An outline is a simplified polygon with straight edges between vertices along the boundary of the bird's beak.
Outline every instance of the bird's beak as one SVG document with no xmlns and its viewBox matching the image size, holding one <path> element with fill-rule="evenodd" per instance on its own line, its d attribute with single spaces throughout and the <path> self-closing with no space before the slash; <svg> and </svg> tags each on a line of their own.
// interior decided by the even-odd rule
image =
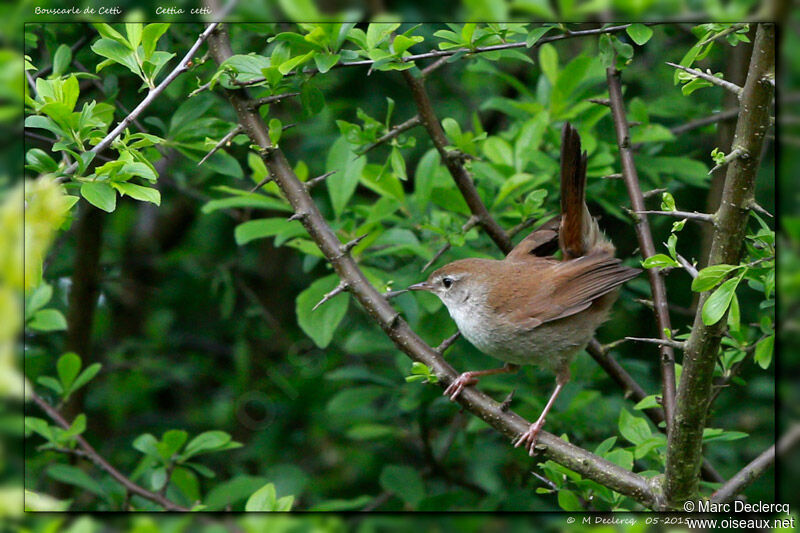
<svg viewBox="0 0 800 533">
<path fill-rule="evenodd" d="M 411 290 L 418 291 L 422 290 L 425 291 L 429 291 L 433 288 L 428 283 L 427 281 L 423 282 L 409 286 L 408 289 Z"/>
</svg>

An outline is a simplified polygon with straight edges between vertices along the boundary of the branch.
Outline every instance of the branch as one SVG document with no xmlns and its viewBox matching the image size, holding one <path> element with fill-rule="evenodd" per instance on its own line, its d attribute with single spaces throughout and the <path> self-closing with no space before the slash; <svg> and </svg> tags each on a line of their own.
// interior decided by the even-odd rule
<svg viewBox="0 0 800 533">
<path fill-rule="evenodd" d="M 286 93 L 259 98 L 251 101 L 250 105 L 255 109 L 257 109 L 265 105 L 268 105 L 274 103 L 278 103 L 283 99 L 292 97 L 299 96 L 300 92 L 289 92 L 291 93 Z"/>
<path fill-rule="evenodd" d="M 99 468 L 107 473 L 129 492 L 153 502 L 170 511 L 187 511 L 191 510 L 173 502 L 162 495 L 148 490 L 134 483 L 105 460 L 80 434 L 74 437 L 78 445 L 89 459 Z M 72 426 L 56 409 L 49 404 L 34 391 L 30 391 L 31 398 L 47 415 L 53 421 L 67 431 Z"/>
<path fill-rule="evenodd" d="M 420 60 L 448 58 L 457 54 L 469 55 L 527 47 L 527 43 L 523 41 L 473 48 L 457 48 L 445 50 L 434 50 L 423 53 L 406 56 L 397 60 L 402 63 L 408 63 Z M 621 32 L 627 29 L 631 24 L 604 27 L 587 30 L 572 31 L 564 34 L 541 38 L 535 43 L 534 48 L 546 43 L 578 37 Z M 359 60 L 358 61 L 344 62 L 333 65 L 331 69 L 366 66 L 371 68 L 375 60 Z M 263 83 L 266 78 L 257 78 L 244 82 L 233 81 L 235 84 L 243 87 Z M 315 74 L 319 72 L 318 68 L 310 67 L 297 71 L 291 71 L 287 76 L 299 74 Z M 423 77 L 443 64 L 437 61 L 423 70 Z"/>
<path fill-rule="evenodd" d="M 94 147 L 90 151 L 96 154 L 101 152 L 107 148 L 149 105 L 155 101 L 158 97 L 179 75 L 188 70 L 187 64 L 193 57 L 196 52 L 202 44 L 215 30 L 219 23 L 215 22 L 210 24 L 198 38 L 183 58 L 178 64 L 164 79 L 159 85 L 149 91 L 146 97 L 123 120 Z M 69 166 L 64 172 L 65 176 L 72 175 L 78 166 L 76 162 Z"/>
<path fill-rule="evenodd" d="M 696 78 L 702 79 L 727 90 L 735 94 L 736 96 L 741 98 L 742 91 L 742 87 L 718 77 L 700 70 L 687 67 L 667 61 L 666 64 L 673 67 L 688 73 Z"/>
<path fill-rule="evenodd" d="M 630 145 L 630 135 L 624 107 L 619 72 L 613 68 L 608 68 L 607 75 L 610 103 L 619 149 L 623 175 L 634 213 L 646 210 Z M 664 344 L 659 347 L 660 353 L 663 396 L 663 403 L 668 435 L 671 430 L 675 400 L 675 380 L 674 353 L 670 345 Z M 664 281 L 657 269 L 647 269 L 654 305 L 654 309 L 659 335 L 665 340 L 665 331 L 672 330 Z M 637 217 L 635 219 L 635 228 L 642 256 L 646 259 L 656 254 L 651 231 L 647 217 Z"/>
<path fill-rule="evenodd" d="M 736 118 L 740 111 L 738 107 L 725 110 L 700 119 L 693 120 L 681 125 L 673 127 L 670 130 L 673 135 L 677 136 L 692 130 L 711 124 Z"/>
<path fill-rule="evenodd" d="M 721 168 L 729 164 L 733 161 L 745 155 L 745 152 L 741 148 L 737 147 L 725 156 L 723 161 L 721 163 L 717 164 L 710 170 L 709 169 L 708 175 L 712 175 L 716 171 Z"/>
<path fill-rule="evenodd" d="M 514 246 L 506 233 L 492 217 L 480 197 L 471 177 L 461 161 L 450 153 L 446 147 L 450 144 L 437 117 L 424 86 L 423 80 L 416 78 L 406 70 L 402 73 L 411 90 L 419 115 L 435 146 L 458 188 L 465 200 L 472 214 L 477 217 L 478 223 L 486 232 L 504 254 L 508 254 Z"/>
<path fill-rule="evenodd" d="M 221 139 L 197 164 L 197 166 L 201 166 L 205 162 L 223 146 L 228 144 L 236 135 L 242 131 L 242 126 L 237 124 L 237 126 L 233 129 Z"/>
<path fill-rule="evenodd" d="M 654 338 L 628 337 L 624 338 L 629 341 L 640 342 L 655 344 L 662 346 L 669 346 L 673 348 L 679 349 L 683 349 L 686 345 L 682 342 L 670 339 Z"/>
<path fill-rule="evenodd" d="M 612 379 L 623 389 L 625 397 L 629 397 L 633 402 L 638 403 L 646 397 L 647 393 L 621 365 L 608 353 L 611 345 L 602 346 L 596 339 L 592 339 L 586 347 L 588 353 Z M 723 479 L 710 463 L 704 459 L 702 467 L 703 477 L 708 481 L 720 483 Z M 642 411 L 653 422 L 658 429 L 663 430 L 660 425 L 664 420 L 663 408 L 649 408 Z M 625 338 L 612 345 L 625 341 Z"/>
<path fill-rule="evenodd" d="M 385 134 L 379 138 L 373 143 L 357 154 L 358 157 L 364 155 L 378 146 L 394 138 L 420 124 L 422 123 L 419 115 L 415 115 L 415 116 L 400 124 L 393 127 Z"/>
<path fill-rule="evenodd" d="M 765 135 L 769 124 L 769 107 L 773 93 L 773 86 L 765 81 L 774 73 L 774 26 L 770 24 L 758 24 L 748 74 L 741 97 L 741 111 L 737 123 L 733 145 L 742 148 L 748 156 L 738 158 L 728 166 L 720 205 L 717 214 L 707 265 L 739 264 L 751 204 L 755 193 L 756 176 Z M 705 292 L 700 295 L 691 333 L 684 350 L 683 371 L 677 397 L 674 428 L 669 434 L 665 478 L 665 494 L 670 506 L 679 506 L 681 502 L 695 497 L 697 490 L 696 474 L 702 452 L 702 434 L 706 419 L 717 353 L 726 323 L 725 315 L 714 325 L 704 325 L 700 312 L 711 293 Z"/>
<path fill-rule="evenodd" d="M 691 279 L 697 278 L 698 274 L 696 267 L 680 254 L 676 254 L 678 261 L 681 265 L 687 272 L 693 278 Z"/>
<path fill-rule="evenodd" d="M 318 209 L 303 184 L 294 173 L 281 149 L 272 147 L 267 127 L 260 115 L 249 110 L 246 92 L 240 91 L 225 91 L 246 132 L 254 144 L 262 148 L 261 157 L 275 177 L 275 181 L 296 212 L 302 214 L 299 218 L 311 237 L 342 280 L 348 284 L 349 290 L 373 321 L 377 323 L 396 346 L 413 360 L 426 364 L 439 379 L 439 384 L 446 388 L 459 374 L 415 333 L 383 296 L 369 282 L 353 258 L 341 252 L 341 243 Z M 544 455 L 586 477 L 651 507 L 660 507 L 661 503 L 652 490 L 650 481 L 561 439 L 550 433 L 542 431 L 539 439 Z M 511 411 L 504 411 L 499 403 L 474 388 L 467 388 L 458 396 L 458 402 L 466 409 L 482 419 L 509 439 L 517 437 L 529 428 L 529 422 Z M 219 65 L 233 54 L 226 32 L 222 29 L 209 38 L 210 51 Z"/>
<path fill-rule="evenodd" d="M 777 454 L 776 453 L 776 445 L 771 446 L 738 472 L 712 494 L 710 501 L 716 503 L 726 503 L 732 500 L 774 464 L 777 455 L 783 456 L 800 443 L 800 425 L 795 425 L 777 442 Z"/>
<path fill-rule="evenodd" d="M 445 253 L 451 248 L 450 242 L 448 242 L 438 250 L 430 260 L 422 267 L 421 272 L 425 272 L 429 268 Z M 462 232 L 465 233 L 474 227 L 478 222 L 478 217 L 473 214 L 462 227 Z"/>
<path fill-rule="evenodd" d="M 705 213 L 681 211 L 641 210 L 643 211 L 632 211 L 637 214 L 648 214 L 668 216 L 680 218 L 683 218 L 700 222 L 709 223 L 713 224 L 715 220 L 714 215 Z"/>
</svg>

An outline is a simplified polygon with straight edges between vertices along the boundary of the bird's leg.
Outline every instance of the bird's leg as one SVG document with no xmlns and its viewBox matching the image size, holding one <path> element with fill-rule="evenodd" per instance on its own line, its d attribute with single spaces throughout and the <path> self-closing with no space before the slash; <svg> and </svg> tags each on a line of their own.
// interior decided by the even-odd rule
<svg viewBox="0 0 800 533">
<path fill-rule="evenodd" d="M 458 396 L 465 387 L 478 383 L 478 378 L 483 376 L 500 374 L 505 373 L 513 373 L 519 370 L 519 366 L 507 362 L 503 367 L 480 371 L 470 371 L 462 373 L 455 379 L 450 384 L 442 395 L 449 396 L 451 401 L 455 401 Z"/>
<path fill-rule="evenodd" d="M 531 424 L 530 428 L 517 439 L 514 442 L 514 448 L 524 444 L 530 456 L 535 455 L 535 445 L 539 434 L 545 423 L 545 418 L 552 407 L 558 395 L 564 386 L 568 381 L 570 377 L 569 370 L 567 369 L 558 372 L 556 380 L 557 384 L 556 387 L 539 417 L 535 423 Z"/>
</svg>

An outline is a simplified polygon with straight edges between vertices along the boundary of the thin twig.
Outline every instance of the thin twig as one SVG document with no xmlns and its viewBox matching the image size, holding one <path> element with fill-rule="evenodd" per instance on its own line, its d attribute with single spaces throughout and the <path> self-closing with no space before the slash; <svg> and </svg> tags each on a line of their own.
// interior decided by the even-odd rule
<svg viewBox="0 0 800 533">
<path fill-rule="evenodd" d="M 741 109 L 737 108 L 732 108 L 710 115 L 710 116 L 690 121 L 684 124 L 671 128 L 670 131 L 673 135 L 677 136 L 692 130 L 711 124 L 736 118 Z"/>
<path fill-rule="evenodd" d="M 447 149 L 449 142 L 436 115 L 422 80 L 415 77 L 407 71 L 402 71 L 403 76 L 410 89 L 420 117 L 432 141 L 471 212 L 478 219 L 478 223 L 486 232 L 504 254 L 508 254 L 514 246 L 506 233 L 493 218 L 480 197 L 471 177 L 461 161 L 450 153 Z"/>
<path fill-rule="evenodd" d="M 414 127 L 421 124 L 421 120 L 418 114 L 404 122 L 393 127 L 385 134 L 357 154 L 358 156 L 362 156 L 384 143 L 396 137 Z"/>
<path fill-rule="evenodd" d="M 425 272 L 429 268 L 443 255 L 452 247 L 449 241 L 446 244 L 442 246 L 426 264 L 422 267 L 421 272 Z M 478 222 L 478 217 L 473 214 L 462 227 L 462 233 L 466 233 L 475 226 Z"/>
<path fill-rule="evenodd" d="M 222 147 L 226 145 L 238 134 L 242 131 L 241 125 L 237 124 L 234 128 L 221 139 L 197 164 L 197 166 L 201 166 L 204 163 Z"/>
<path fill-rule="evenodd" d="M 274 103 L 278 103 L 284 99 L 292 97 L 299 96 L 300 92 L 289 92 L 291 93 L 286 93 L 259 98 L 251 101 L 249 105 L 254 109 L 257 109 L 265 105 L 268 105 Z"/>
<path fill-rule="evenodd" d="M 630 145 L 630 134 L 625 112 L 619 72 L 612 67 L 606 70 L 609 90 L 609 96 L 622 166 L 623 175 L 634 212 L 646 211 L 646 209 Z M 674 353 L 669 345 L 663 344 L 659 347 L 660 355 L 662 385 L 667 433 L 671 431 L 676 390 Z M 663 278 L 656 269 L 648 269 L 648 276 L 654 303 L 654 310 L 659 334 L 665 339 L 664 332 L 672 330 L 667 297 Z M 645 259 L 656 254 L 652 234 L 647 217 L 635 216 L 635 227 L 640 250 Z"/>
<path fill-rule="evenodd" d="M 691 264 L 688 260 L 681 255 L 676 253 L 677 260 L 681 265 L 693 279 L 698 277 L 698 272 L 695 266 Z"/>
<path fill-rule="evenodd" d="M 738 472 L 711 495 L 711 502 L 718 503 L 725 503 L 731 501 L 775 463 L 776 455 L 782 457 L 790 451 L 800 443 L 800 424 L 796 424 L 788 430 L 786 434 L 778 441 L 777 445 L 771 446 Z"/>
<path fill-rule="evenodd" d="M 747 23 L 737 23 L 739 24 L 734 24 L 728 28 L 700 42 L 696 46 L 699 48 L 704 46 L 709 43 L 729 34 L 737 31 L 747 26 Z"/>
<path fill-rule="evenodd" d="M 730 91 L 739 97 L 742 91 L 742 87 L 718 77 L 700 70 L 687 67 L 667 61 L 666 64 L 683 71 L 697 78 L 699 78 Z"/>
<path fill-rule="evenodd" d="M 107 473 L 128 491 L 159 505 L 166 510 L 175 511 L 189 511 L 189 509 L 175 503 L 164 496 L 148 490 L 136 484 L 121 473 L 109 463 L 80 435 L 76 435 L 74 438 L 79 447 L 85 452 L 90 460 L 99 468 Z M 70 429 L 71 425 L 61 414 L 35 392 L 30 390 L 30 397 L 47 415 L 53 421 L 65 430 Z"/>
<path fill-rule="evenodd" d="M 678 349 L 682 349 L 686 346 L 684 342 L 677 341 L 670 339 L 653 338 L 631 337 L 629 336 L 624 338 L 629 341 L 642 342 L 660 345 L 663 346 L 669 346 Z"/>
<path fill-rule="evenodd" d="M 458 331 L 446 339 L 439 345 L 434 349 L 438 354 L 443 355 L 456 341 L 461 335 L 460 331 Z"/>
<path fill-rule="evenodd" d="M 149 91 L 146 97 L 110 132 L 95 146 L 90 151 L 96 154 L 101 152 L 107 148 L 149 105 L 153 103 L 164 90 L 181 74 L 188 70 L 187 63 L 191 60 L 198 49 L 215 30 L 219 23 L 215 22 L 208 25 L 178 64 L 164 79 L 159 85 Z M 65 177 L 74 173 L 78 166 L 76 161 L 66 169 L 63 173 Z"/>
<path fill-rule="evenodd" d="M 746 155 L 743 149 L 739 148 L 736 148 L 726 155 L 724 159 L 721 163 L 717 164 L 710 170 L 709 169 L 708 175 L 712 175 L 716 171 L 726 166 L 735 160 Z"/>
<path fill-rule="evenodd" d="M 469 55 L 527 47 L 526 41 L 472 48 L 457 48 L 445 50 L 432 50 L 424 53 L 408 55 L 397 60 L 402 63 L 407 63 L 421 60 L 445 58 L 458 54 L 465 54 Z M 578 37 L 621 32 L 628 28 L 632 24 L 623 24 L 615 26 L 585 30 L 572 31 L 568 33 L 541 38 L 533 47 L 537 47 L 543 44 Z M 331 69 L 366 66 L 371 68 L 375 60 L 359 60 L 355 61 L 337 63 Z M 319 72 L 317 68 L 311 67 L 288 72 L 287 76 L 299 74 L 314 74 Z M 250 86 L 265 82 L 266 78 L 256 78 L 245 82 L 233 82 L 241 86 Z"/>
<path fill-rule="evenodd" d="M 713 224 L 715 220 L 714 215 L 705 213 L 681 211 L 676 210 L 674 211 L 650 210 L 644 210 L 640 211 L 633 211 L 633 213 L 640 214 L 645 214 L 660 215 L 679 218 L 683 219 L 687 219 L 700 222 Z"/>
</svg>

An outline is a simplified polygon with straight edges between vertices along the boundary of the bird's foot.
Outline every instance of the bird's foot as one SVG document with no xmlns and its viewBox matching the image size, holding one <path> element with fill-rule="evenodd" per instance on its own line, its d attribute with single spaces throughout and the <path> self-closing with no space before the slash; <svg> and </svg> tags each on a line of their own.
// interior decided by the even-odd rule
<svg viewBox="0 0 800 533">
<path fill-rule="evenodd" d="M 530 428 L 513 442 L 515 448 L 516 448 L 524 444 L 529 453 L 530 457 L 536 454 L 535 448 L 539 433 L 543 427 L 545 420 L 543 419 L 539 419 L 529 427 Z"/>
<path fill-rule="evenodd" d="M 465 387 L 476 384 L 478 381 L 473 372 L 464 372 L 459 375 L 445 390 L 443 394 L 444 395 L 449 397 L 451 401 L 455 401 Z"/>
</svg>

